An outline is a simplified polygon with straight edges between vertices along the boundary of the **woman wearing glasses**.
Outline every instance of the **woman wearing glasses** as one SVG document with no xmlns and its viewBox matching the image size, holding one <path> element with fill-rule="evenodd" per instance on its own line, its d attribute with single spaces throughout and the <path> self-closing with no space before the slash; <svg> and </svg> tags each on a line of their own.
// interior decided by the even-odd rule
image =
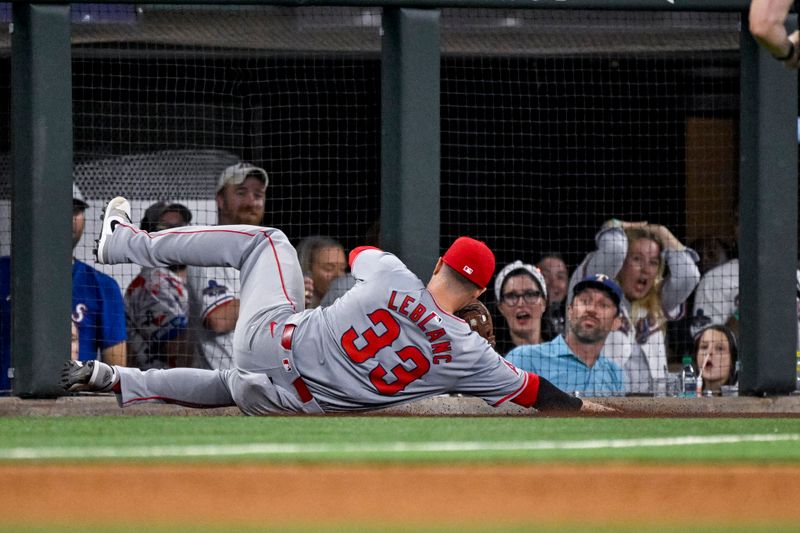
<svg viewBox="0 0 800 533">
<path fill-rule="evenodd" d="M 589 275 L 601 273 L 616 279 L 623 292 L 621 327 L 609 335 L 606 341 L 604 351 L 607 357 L 624 369 L 627 393 L 652 393 L 654 379 L 667 378 L 666 326 L 668 321 L 682 318 L 686 300 L 698 284 L 700 274 L 696 264 L 699 258 L 695 251 L 685 246 L 665 226 L 640 222 L 628 222 L 612 219 L 604 224 L 596 236 L 597 250 L 589 253 L 573 274 L 570 286 L 570 295 L 577 282 Z"/>
<path fill-rule="evenodd" d="M 496 277 L 494 287 L 498 310 L 506 321 L 511 343 L 498 341 L 497 351 L 502 354 L 518 345 L 537 344 L 542 343 L 541 330 L 542 317 L 547 305 L 547 292 L 545 280 L 539 269 L 532 265 L 523 263 L 517 260 L 503 268 Z"/>
</svg>

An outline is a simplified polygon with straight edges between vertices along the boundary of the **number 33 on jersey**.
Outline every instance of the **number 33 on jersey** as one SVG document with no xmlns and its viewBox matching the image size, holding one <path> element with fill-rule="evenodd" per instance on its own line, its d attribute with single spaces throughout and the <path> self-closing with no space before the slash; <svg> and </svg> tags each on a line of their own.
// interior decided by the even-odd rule
<svg viewBox="0 0 800 533">
<path fill-rule="evenodd" d="M 302 376 L 318 383 L 327 382 L 321 374 L 347 374 L 356 380 L 338 379 L 340 383 L 353 381 L 353 388 L 346 396 L 327 389 L 325 401 L 335 404 L 343 410 L 350 410 L 357 404 L 375 407 L 403 403 L 443 391 L 478 396 L 493 406 L 509 401 L 530 407 L 535 400 L 538 390 L 538 376 L 518 370 L 498 355 L 482 337 L 472 331 L 464 321 L 440 309 L 422 282 L 393 255 L 375 248 L 355 250 L 351 257 L 352 270 L 357 285 L 332 305 L 308 316 L 309 320 L 325 321 L 324 331 L 331 332 L 338 349 L 325 349 L 326 339 L 320 339 L 320 365 L 301 369 Z"/>
</svg>

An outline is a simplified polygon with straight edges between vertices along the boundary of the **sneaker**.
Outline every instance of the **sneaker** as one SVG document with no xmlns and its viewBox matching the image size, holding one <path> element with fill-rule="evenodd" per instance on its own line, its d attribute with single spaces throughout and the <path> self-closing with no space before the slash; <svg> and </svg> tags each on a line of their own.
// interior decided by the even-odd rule
<svg viewBox="0 0 800 533">
<path fill-rule="evenodd" d="M 65 363 L 62 369 L 61 376 L 61 384 L 63 389 L 70 392 L 84 391 L 103 392 L 110 392 L 118 380 L 118 374 L 115 368 L 111 366 L 96 360 L 89 361 L 84 364 L 83 362 L 70 360 Z"/>
<path fill-rule="evenodd" d="M 104 212 L 102 227 L 100 237 L 96 242 L 96 246 L 94 252 L 97 262 L 101 264 L 107 264 L 107 259 L 105 255 L 105 249 L 108 237 L 111 235 L 118 224 L 131 224 L 131 220 L 130 216 L 131 210 L 129 202 L 124 197 L 116 197 L 109 202 Z"/>
</svg>

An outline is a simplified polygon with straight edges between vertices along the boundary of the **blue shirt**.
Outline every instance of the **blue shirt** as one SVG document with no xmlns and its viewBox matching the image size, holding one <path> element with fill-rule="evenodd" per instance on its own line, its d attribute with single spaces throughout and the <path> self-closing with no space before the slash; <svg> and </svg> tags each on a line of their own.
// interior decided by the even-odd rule
<svg viewBox="0 0 800 533">
<path fill-rule="evenodd" d="M 72 276 L 72 318 L 78 327 L 79 339 L 79 360 L 86 361 L 99 358 L 98 352 L 127 340 L 124 300 L 119 285 L 113 278 L 78 260 L 74 260 Z"/>
<path fill-rule="evenodd" d="M 72 318 L 78 327 L 79 339 L 79 359 L 85 361 L 99 358 L 98 351 L 125 341 L 127 337 L 124 305 L 121 291 L 116 281 L 111 277 L 78 260 L 74 260 L 72 271 Z M 11 308 L 9 299 L 11 284 L 11 271 L 10 256 L 0 257 L 0 393 L 11 391 L 11 385 L 8 375 L 8 370 L 11 365 Z M 69 348 L 65 346 L 64 360 L 69 359 Z"/>
<path fill-rule="evenodd" d="M 624 392 L 623 373 L 619 366 L 608 359 L 601 353 L 593 366 L 589 367 L 571 351 L 561 334 L 552 340 L 542 344 L 517 346 L 506 355 L 506 359 L 519 369 L 536 373 L 551 382 L 560 389 L 568 393 L 578 392 L 582 396 L 621 396 Z"/>
</svg>

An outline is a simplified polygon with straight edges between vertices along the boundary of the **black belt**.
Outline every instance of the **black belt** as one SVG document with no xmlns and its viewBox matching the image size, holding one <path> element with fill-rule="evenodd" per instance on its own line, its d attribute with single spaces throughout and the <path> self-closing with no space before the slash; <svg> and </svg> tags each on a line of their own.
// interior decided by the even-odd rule
<svg viewBox="0 0 800 533">
<path fill-rule="evenodd" d="M 303 379 L 299 375 L 292 383 L 296 390 L 300 399 L 304 403 L 308 403 L 314 399 Z M 296 325 L 292 324 L 286 324 L 283 330 L 280 343 L 283 348 L 290 351 L 292 347 L 292 340 Z"/>
</svg>

